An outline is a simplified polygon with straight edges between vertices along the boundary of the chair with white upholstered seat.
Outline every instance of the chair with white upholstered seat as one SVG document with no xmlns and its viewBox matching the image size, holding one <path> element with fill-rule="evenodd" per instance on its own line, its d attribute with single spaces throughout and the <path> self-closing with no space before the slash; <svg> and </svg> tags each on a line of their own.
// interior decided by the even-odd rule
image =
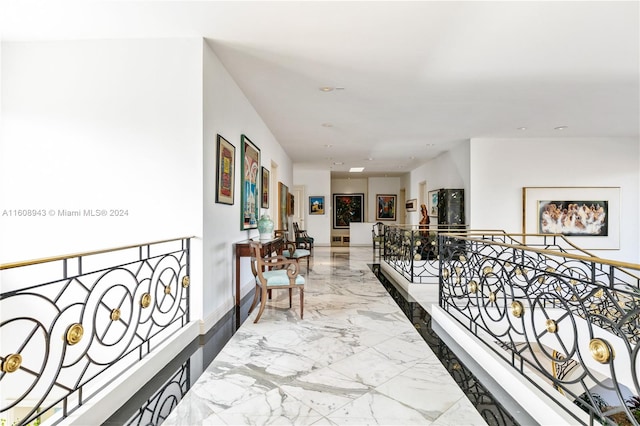
<svg viewBox="0 0 640 426">
<path fill-rule="evenodd" d="M 251 313 L 260 298 L 260 309 L 253 323 L 257 323 L 261 316 L 265 308 L 267 299 L 267 293 L 272 290 L 281 289 L 289 289 L 289 307 L 292 308 L 292 290 L 297 287 L 300 292 L 300 315 L 303 319 L 304 305 L 304 291 L 305 277 L 299 274 L 299 264 L 296 260 L 288 259 L 281 255 L 275 256 L 262 257 L 262 244 L 258 241 L 251 241 L 250 245 L 252 256 L 251 263 L 252 271 L 255 277 L 256 286 L 254 299 L 248 313 Z"/>
</svg>

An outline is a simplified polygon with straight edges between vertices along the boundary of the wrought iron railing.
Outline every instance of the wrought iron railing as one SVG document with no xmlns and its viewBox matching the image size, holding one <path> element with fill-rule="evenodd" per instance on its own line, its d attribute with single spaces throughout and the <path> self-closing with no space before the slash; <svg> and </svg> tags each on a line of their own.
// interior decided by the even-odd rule
<svg viewBox="0 0 640 426">
<path fill-rule="evenodd" d="M 560 398 L 568 398 L 589 415 L 590 424 L 599 423 L 640 425 L 640 379 L 638 375 L 640 341 L 640 265 L 602 259 L 583 252 L 567 252 L 576 248 L 560 236 L 527 236 L 527 246 L 515 242 L 519 236 L 481 235 L 470 231 L 465 234 L 440 234 L 438 247 L 440 306 L 528 380 L 565 408 Z M 529 376 L 532 371 L 550 386 L 544 386 Z M 579 423 L 583 423 L 582 417 L 573 410 L 566 410 Z"/>
<path fill-rule="evenodd" d="M 0 326 L 1 350 L 0 393 L 2 397 L 0 416 L 8 424 L 26 424 L 48 418 L 55 423 L 66 417 L 138 361 L 147 356 L 161 343 L 189 322 L 189 276 L 190 237 L 104 250 L 0 265 L 3 291 L 0 295 Z"/>
<path fill-rule="evenodd" d="M 453 227 L 460 230 L 467 229 L 466 225 L 387 225 L 384 232 L 384 260 L 392 267 L 409 281 L 413 283 L 437 283 L 439 275 L 438 252 L 438 236 L 442 233 L 451 232 Z"/>
</svg>

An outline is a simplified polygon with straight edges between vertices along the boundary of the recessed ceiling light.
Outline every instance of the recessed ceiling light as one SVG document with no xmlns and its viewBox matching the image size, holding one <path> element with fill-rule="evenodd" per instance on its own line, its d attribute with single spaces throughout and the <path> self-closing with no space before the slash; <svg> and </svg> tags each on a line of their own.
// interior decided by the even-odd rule
<svg viewBox="0 0 640 426">
<path fill-rule="evenodd" d="M 417 157 L 414 156 L 409 157 L 410 160 L 413 160 Z"/>
<path fill-rule="evenodd" d="M 323 145 L 327 148 L 329 148 L 333 146 L 330 144 L 327 144 Z"/>
<path fill-rule="evenodd" d="M 358 172 L 363 172 L 364 168 L 365 167 L 351 167 L 349 171 L 349 172 L 360 173 Z"/>
<path fill-rule="evenodd" d="M 432 147 L 436 145 L 434 143 L 430 143 L 425 145 L 427 146 L 425 147 Z"/>
<path fill-rule="evenodd" d="M 334 126 L 330 123 L 322 123 L 322 126 L 325 127 L 332 127 Z"/>
<path fill-rule="evenodd" d="M 516 129 L 522 131 L 527 130 L 527 127 L 519 127 Z"/>
<path fill-rule="evenodd" d="M 365 159 L 367 160 L 365 161 L 371 161 L 375 160 L 371 157 L 369 157 Z"/>
<path fill-rule="evenodd" d="M 330 92 L 334 90 L 334 87 L 328 86 L 324 86 L 319 88 L 319 90 L 323 92 Z"/>
<path fill-rule="evenodd" d="M 342 165 L 345 163 L 341 162 L 334 162 L 333 165 Z"/>
<path fill-rule="evenodd" d="M 559 127 L 555 127 L 554 130 L 560 130 L 560 131 L 564 130 L 568 128 L 568 126 L 557 126 Z"/>
</svg>

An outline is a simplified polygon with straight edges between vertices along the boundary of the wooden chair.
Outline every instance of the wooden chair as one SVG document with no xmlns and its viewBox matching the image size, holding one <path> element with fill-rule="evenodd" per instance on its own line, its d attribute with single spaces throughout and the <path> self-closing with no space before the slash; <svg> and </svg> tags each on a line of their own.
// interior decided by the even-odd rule
<svg viewBox="0 0 640 426">
<path fill-rule="evenodd" d="M 255 277 L 256 288 L 254 298 L 248 313 L 251 313 L 256 306 L 259 298 L 260 300 L 260 309 L 253 323 L 258 322 L 265 308 L 268 296 L 267 293 L 276 289 L 289 289 L 289 307 L 292 308 L 292 292 L 293 288 L 298 288 L 300 292 L 300 312 L 301 318 L 303 318 L 304 306 L 304 288 L 305 280 L 304 276 L 299 275 L 299 263 L 295 260 L 288 259 L 281 255 L 262 257 L 262 244 L 258 241 L 251 241 L 250 246 L 252 255 L 251 262 L 252 271 Z"/>
<path fill-rule="evenodd" d="M 297 222 L 293 222 L 293 226 L 295 235 L 295 243 L 297 248 L 305 249 L 310 251 L 310 255 L 313 255 L 314 238 L 309 236 L 306 230 L 301 230 Z"/>
<path fill-rule="evenodd" d="M 377 222 L 373 227 L 372 231 L 373 253 L 374 257 L 376 253 L 376 249 L 378 249 L 378 255 L 382 257 L 382 252 L 384 248 L 384 224 L 381 222 Z"/>
<path fill-rule="evenodd" d="M 275 237 L 279 237 L 283 238 L 285 248 L 282 253 L 283 256 L 289 259 L 295 260 L 299 263 L 301 259 L 306 259 L 307 267 L 307 274 L 310 269 L 310 258 L 311 254 L 310 250 L 302 248 L 297 248 L 295 242 L 288 240 L 286 233 L 286 231 L 278 230 L 274 230 Z"/>
</svg>

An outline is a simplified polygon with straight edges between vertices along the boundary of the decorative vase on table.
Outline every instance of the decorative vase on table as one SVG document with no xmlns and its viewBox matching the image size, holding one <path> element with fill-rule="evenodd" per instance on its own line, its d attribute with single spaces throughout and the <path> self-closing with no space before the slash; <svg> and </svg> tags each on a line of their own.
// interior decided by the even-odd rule
<svg viewBox="0 0 640 426">
<path fill-rule="evenodd" d="M 257 224 L 260 236 L 260 240 L 269 240 L 273 238 L 273 234 L 274 224 L 269 215 L 265 213 L 260 218 Z"/>
</svg>

